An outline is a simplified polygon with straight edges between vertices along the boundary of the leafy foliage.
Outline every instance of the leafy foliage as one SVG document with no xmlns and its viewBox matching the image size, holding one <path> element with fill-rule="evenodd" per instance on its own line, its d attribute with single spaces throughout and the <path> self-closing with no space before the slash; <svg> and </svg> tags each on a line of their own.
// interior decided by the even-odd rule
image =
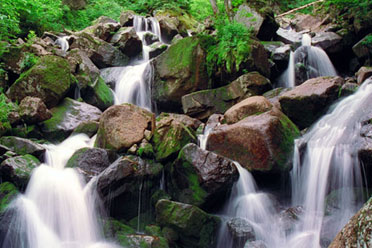
<svg viewBox="0 0 372 248">
<path fill-rule="evenodd" d="M 363 45 L 367 46 L 371 46 L 372 48 L 372 34 L 368 34 L 370 35 L 367 35 L 362 43 Z"/>
<path fill-rule="evenodd" d="M 7 102 L 7 99 L 4 93 L 1 93 L 0 96 L 0 129 L 3 127 L 8 128 L 10 128 L 10 124 L 8 120 L 8 116 L 11 111 L 13 111 L 14 107 L 13 103 Z M 0 130 L 0 134 L 1 132 L 1 130 Z"/>
</svg>

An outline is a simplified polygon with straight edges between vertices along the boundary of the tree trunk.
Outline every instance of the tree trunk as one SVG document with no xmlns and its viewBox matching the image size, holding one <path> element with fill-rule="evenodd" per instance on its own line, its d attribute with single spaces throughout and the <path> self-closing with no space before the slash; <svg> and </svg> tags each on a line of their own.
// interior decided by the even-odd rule
<svg viewBox="0 0 372 248">
<path fill-rule="evenodd" d="M 217 5 L 216 0 L 210 0 L 210 2 L 215 16 L 216 14 L 216 17 L 218 13 L 219 15 L 219 11 Z"/>
<path fill-rule="evenodd" d="M 230 22 L 232 21 L 233 17 L 233 13 L 231 0 L 224 0 L 224 2 L 226 13 Z"/>
</svg>

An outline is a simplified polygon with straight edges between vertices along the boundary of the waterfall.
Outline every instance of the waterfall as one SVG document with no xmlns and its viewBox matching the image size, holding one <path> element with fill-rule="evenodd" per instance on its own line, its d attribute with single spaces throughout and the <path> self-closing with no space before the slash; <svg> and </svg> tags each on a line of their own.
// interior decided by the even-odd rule
<svg viewBox="0 0 372 248">
<path fill-rule="evenodd" d="M 90 141 L 89 137 L 83 134 L 70 137 L 58 145 L 46 145 L 46 163 L 39 166 L 33 172 L 25 193 L 16 198 L 11 204 L 8 211 L 12 214 L 12 221 L 9 227 L 8 232 L 3 244 L 3 248 L 78 248 L 82 247 L 97 248 L 113 248 L 118 246 L 105 242 L 101 234 L 101 230 L 97 220 L 97 216 L 95 205 L 94 193 L 90 183 L 84 187 L 84 181 L 75 169 L 63 167 L 74 152 L 81 148 L 89 146 Z"/>
<path fill-rule="evenodd" d="M 309 79 L 321 76 L 337 76 L 337 73 L 325 51 L 320 48 L 311 45 L 311 38 L 308 34 L 304 34 L 302 38 L 302 45 L 293 52 L 290 53 L 290 57 L 287 70 L 279 77 L 278 84 L 280 87 L 291 88 L 304 82 Z"/>
<path fill-rule="evenodd" d="M 150 111 L 154 111 L 154 106 L 152 106 L 151 95 L 151 86 L 154 76 L 153 67 L 150 62 L 150 56 L 149 54 L 150 48 L 146 41 L 145 36 L 146 33 L 152 33 L 162 42 L 160 27 L 159 22 L 153 17 L 146 18 L 141 16 L 135 16 L 133 26 L 137 34 L 142 41 L 142 57 L 138 60 L 133 62 L 133 64 L 125 67 L 114 67 L 101 70 L 101 75 L 106 82 L 113 82 L 114 86 L 115 104 L 131 103 L 146 109 Z"/>
<path fill-rule="evenodd" d="M 70 37 L 68 36 L 64 36 L 59 38 L 55 41 L 55 45 L 56 44 L 60 46 L 62 51 L 67 52 L 69 48 L 69 45 L 68 40 Z"/>
<path fill-rule="evenodd" d="M 294 236 L 295 243 L 303 247 L 320 247 L 320 241 L 331 241 L 336 234 L 347 222 L 350 218 L 361 206 L 363 202 L 357 202 L 355 188 L 362 188 L 363 180 L 357 153 L 358 145 L 361 141 L 360 133 L 361 123 L 368 115 L 371 103 L 372 87 L 372 79 L 367 79 L 356 93 L 341 101 L 333 110 L 314 125 L 303 137 L 296 141 L 296 149 L 292 174 L 293 190 L 293 203 L 303 205 L 305 209 L 301 222 L 297 228 L 297 232 Z M 325 216 L 325 197 L 334 190 L 333 211 Z M 306 150 L 301 159 L 299 155 L 300 148 Z"/>
</svg>

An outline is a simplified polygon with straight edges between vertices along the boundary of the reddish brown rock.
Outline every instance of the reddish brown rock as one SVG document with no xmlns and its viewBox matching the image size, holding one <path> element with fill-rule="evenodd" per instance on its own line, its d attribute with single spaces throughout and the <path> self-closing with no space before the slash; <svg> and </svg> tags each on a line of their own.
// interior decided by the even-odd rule
<svg viewBox="0 0 372 248">
<path fill-rule="evenodd" d="M 49 111 L 44 103 L 40 98 L 27 96 L 21 102 L 19 106 L 19 113 L 21 118 L 27 123 L 31 124 L 40 122 L 51 118 L 53 114 Z"/>
</svg>

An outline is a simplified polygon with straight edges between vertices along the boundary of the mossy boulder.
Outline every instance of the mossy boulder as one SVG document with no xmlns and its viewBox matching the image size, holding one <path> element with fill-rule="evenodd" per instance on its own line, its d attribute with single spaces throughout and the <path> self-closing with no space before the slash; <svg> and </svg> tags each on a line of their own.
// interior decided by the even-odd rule
<svg viewBox="0 0 372 248">
<path fill-rule="evenodd" d="M 75 81 L 70 71 L 68 62 L 63 58 L 55 56 L 44 56 L 30 69 L 22 74 L 9 89 L 7 92 L 8 97 L 14 101 L 22 102 L 20 101 L 27 96 L 37 97 L 41 99 L 48 107 L 52 107 L 58 104 L 58 103 L 66 94 L 69 90 L 71 86 Z"/>
<path fill-rule="evenodd" d="M 4 182 L 0 184 L 0 214 L 5 212 L 6 209 L 10 203 L 15 197 L 18 193 L 18 190 L 15 185 L 9 182 Z"/>
<path fill-rule="evenodd" d="M 300 133 L 297 127 L 290 121 L 288 117 L 278 110 L 274 108 L 272 110 L 247 117 L 240 121 L 231 125 L 226 124 L 215 127 L 208 137 L 207 150 L 212 151 L 238 162 L 245 168 L 251 171 L 274 173 L 288 172 L 291 168 L 292 155 L 294 144 L 294 140 Z"/>
<path fill-rule="evenodd" d="M 248 97 L 255 95 L 260 95 L 267 91 L 272 89 L 272 86 L 269 79 L 268 79 L 256 72 L 251 72 L 241 76 L 228 85 L 216 89 L 204 90 L 188 94 L 182 97 L 182 105 L 184 113 L 199 119 L 206 119 L 211 115 L 215 113 L 222 114 L 231 107 L 240 101 Z"/>
<path fill-rule="evenodd" d="M 301 129 L 308 127 L 316 121 L 328 108 L 334 101 L 338 99 L 341 88 L 345 81 L 340 77 L 317 77 L 309 80 L 291 90 L 286 92 L 279 97 L 279 101 L 283 112 Z"/>
<path fill-rule="evenodd" d="M 100 17 L 91 23 L 94 25 L 88 27 L 83 30 L 82 31 L 82 32 L 86 32 L 91 34 L 102 40 L 107 41 L 113 36 L 113 34 L 119 30 L 121 26 L 118 22 L 106 16 L 102 16 Z"/>
<path fill-rule="evenodd" d="M 160 110 L 166 110 L 177 109 L 181 104 L 181 98 L 182 96 L 195 91 L 205 89 L 208 87 L 208 76 L 206 71 L 205 60 L 206 55 L 200 44 L 200 40 L 195 37 L 188 37 L 178 41 L 170 46 L 167 50 L 153 60 L 153 63 L 155 71 L 155 80 L 152 86 L 152 94 L 153 100 L 157 103 Z"/>
<path fill-rule="evenodd" d="M 200 207 L 204 209 L 211 209 L 217 205 L 222 205 L 224 201 L 229 194 L 233 184 L 238 179 L 238 172 L 234 164 L 231 160 L 225 158 L 212 152 L 207 151 L 200 148 L 194 144 L 188 144 L 181 150 L 177 159 L 170 167 L 169 175 L 170 179 L 169 191 L 175 200 Z"/>
<path fill-rule="evenodd" d="M 72 133 L 74 129 L 78 127 L 82 123 L 89 121 L 98 121 L 102 113 L 99 109 L 93 106 L 86 103 L 77 101 L 69 98 L 65 98 L 61 104 L 56 107 L 51 109 L 52 114 L 52 118 L 46 121 L 42 122 L 42 131 L 46 139 L 54 141 L 61 141 L 63 140 Z"/>
<path fill-rule="evenodd" d="M 135 105 L 129 104 L 125 104 L 121 105 L 116 105 L 109 108 L 102 114 L 100 121 L 98 133 L 97 132 L 96 146 L 102 148 L 110 149 L 118 151 L 125 150 L 142 141 L 146 129 L 151 129 L 151 124 L 154 117 L 152 113 Z"/>
<path fill-rule="evenodd" d="M 337 235 L 333 241 L 328 248 L 350 248 L 367 247 L 371 244 L 372 240 L 372 198 L 370 198 L 359 211 L 359 212 L 355 214 L 345 226 Z"/>
<path fill-rule="evenodd" d="M 110 42 L 114 44 L 114 46 L 118 47 L 121 52 L 130 57 L 133 57 L 139 55 L 142 51 L 142 42 L 138 35 L 137 34 L 134 27 L 122 27 L 114 34 L 110 41 Z"/>
<path fill-rule="evenodd" d="M 41 158 L 44 156 L 46 149 L 41 145 L 31 140 L 14 136 L 4 136 L 0 138 L 0 145 L 1 145 L 7 148 L 11 151 L 19 155 L 23 155 L 30 154 L 35 156 L 39 158 Z"/>
<path fill-rule="evenodd" d="M 201 123 L 199 120 L 190 117 L 185 115 L 173 114 L 162 113 L 157 117 L 156 122 L 156 128 L 153 136 L 151 142 L 153 145 L 155 153 L 155 156 L 158 161 L 164 161 L 168 159 L 176 158 L 179 152 L 185 145 L 189 143 L 196 142 L 196 131 Z"/>
<path fill-rule="evenodd" d="M 35 157 L 31 155 L 27 154 L 27 155 L 18 156 L 9 158 L 3 161 L 0 166 L 0 173 L 2 181 L 7 181 L 11 182 L 16 185 L 20 188 L 25 189 L 30 178 L 33 169 L 40 165 L 40 161 Z"/>
<path fill-rule="evenodd" d="M 163 228 L 166 227 L 170 228 L 176 231 L 179 237 L 177 244 L 179 247 L 186 248 L 192 247 L 199 248 L 206 248 L 211 247 L 215 244 L 218 228 L 220 223 L 220 219 L 207 213 L 195 206 L 167 200 L 160 200 L 156 205 L 156 220 Z"/>
<path fill-rule="evenodd" d="M 96 80 L 88 84 L 85 88 L 81 89 L 81 95 L 84 101 L 87 103 L 97 107 L 101 110 L 103 111 L 105 110 L 114 104 L 114 95 L 112 91 L 102 78 L 103 77 L 98 77 Z"/>
<path fill-rule="evenodd" d="M 149 205 L 149 198 L 156 190 L 159 184 L 163 167 L 161 164 L 148 160 L 144 160 L 135 156 L 125 156 L 118 159 L 100 174 L 97 179 L 97 190 L 109 211 L 111 216 L 122 219 L 129 220 L 137 216 L 139 209 L 139 202 L 141 202 L 141 212 L 147 211 L 151 209 Z M 139 193 L 143 191 L 143 195 Z"/>
<path fill-rule="evenodd" d="M 97 121 L 86 121 L 81 123 L 80 123 L 74 130 L 72 134 L 84 133 L 85 134 L 89 136 L 89 137 L 93 137 L 97 132 L 99 127 L 99 122 Z"/>
</svg>

